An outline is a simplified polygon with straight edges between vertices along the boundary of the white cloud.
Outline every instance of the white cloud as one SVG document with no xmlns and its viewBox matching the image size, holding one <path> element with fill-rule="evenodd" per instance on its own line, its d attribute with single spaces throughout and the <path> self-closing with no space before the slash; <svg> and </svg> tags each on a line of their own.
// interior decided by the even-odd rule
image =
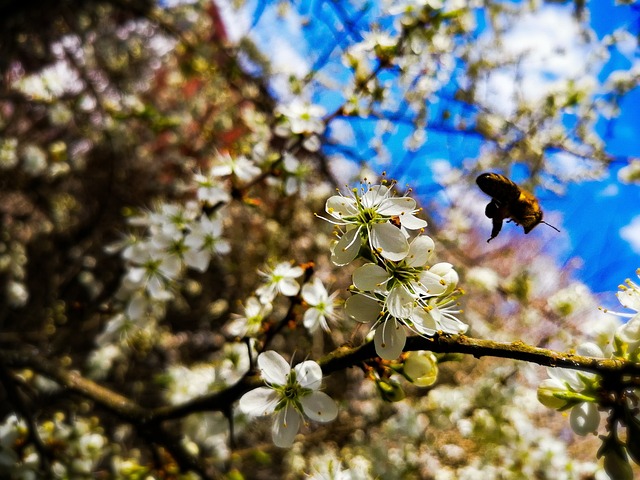
<svg viewBox="0 0 640 480">
<path fill-rule="evenodd" d="M 599 195 L 603 197 L 611 197 L 615 196 L 619 194 L 619 186 L 615 184 L 611 183 L 612 184 L 609 184 L 603 189 L 599 192 Z"/>
<path fill-rule="evenodd" d="M 584 78 L 588 61 L 594 48 L 594 43 L 586 40 L 572 14 L 572 8 L 545 5 L 536 11 L 524 14 L 502 36 L 502 50 L 496 50 L 492 39 L 494 33 L 488 32 L 479 38 L 477 55 L 496 62 L 505 55 L 513 59 L 520 59 L 516 67 L 510 67 L 499 69 L 491 73 L 485 82 L 480 85 L 480 99 L 506 115 L 513 113 L 515 106 L 515 99 L 520 98 L 534 103 L 569 79 Z M 588 81 L 596 85 L 591 77 Z"/>
<path fill-rule="evenodd" d="M 299 78 L 304 77 L 311 69 L 308 58 L 309 47 L 301 27 L 303 21 L 294 8 L 287 9 L 285 13 L 278 9 L 278 4 L 268 4 L 263 11 L 259 12 L 260 16 L 255 23 L 256 6 L 255 2 L 247 2 L 240 10 L 234 9 L 232 0 L 216 0 L 222 18 L 230 41 L 237 43 L 242 37 L 247 36 L 252 40 L 261 52 L 269 59 L 272 72 L 271 86 L 280 98 L 290 97 L 288 77 L 292 75 Z"/>
<path fill-rule="evenodd" d="M 629 224 L 621 228 L 619 232 L 621 237 L 628 242 L 634 252 L 640 254 L 640 215 L 635 216 Z"/>
<path fill-rule="evenodd" d="M 216 6 L 224 24 L 228 39 L 233 43 L 237 43 L 240 39 L 246 35 L 250 28 L 251 24 L 250 9 L 235 9 L 232 2 L 227 0 L 216 0 Z"/>
</svg>

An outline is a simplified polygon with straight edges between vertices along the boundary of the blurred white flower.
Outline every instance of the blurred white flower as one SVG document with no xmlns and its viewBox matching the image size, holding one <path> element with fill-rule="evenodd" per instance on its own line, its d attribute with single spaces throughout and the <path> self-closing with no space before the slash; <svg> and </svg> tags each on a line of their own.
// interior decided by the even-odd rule
<svg viewBox="0 0 640 480">
<path fill-rule="evenodd" d="M 265 272 L 259 272 L 262 276 L 266 278 L 265 284 L 256 290 L 261 302 L 266 304 L 272 302 L 278 293 L 287 296 L 294 296 L 300 291 L 300 286 L 295 279 L 301 276 L 305 271 L 300 267 L 295 267 L 287 262 L 281 262 L 272 269 L 270 269 Z"/>
<path fill-rule="evenodd" d="M 225 328 L 228 333 L 235 336 L 242 337 L 246 336 L 251 337 L 255 336 L 260 330 L 264 321 L 272 311 L 272 306 L 270 302 L 264 303 L 260 302 L 257 298 L 252 296 L 247 299 L 244 308 L 244 315 L 238 315 L 228 323 Z"/>
<path fill-rule="evenodd" d="M 246 157 L 241 155 L 234 158 L 226 152 L 216 154 L 215 162 L 210 171 L 211 177 L 221 177 L 229 175 L 234 175 L 242 182 L 249 182 L 259 176 L 261 172 L 260 168 L 251 160 Z"/>
<path fill-rule="evenodd" d="M 208 365 L 195 366 L 197 367 L 188 368 L 184 366 L 178 366 L 170 367 L 167 371 L 170 381 L 169 387 L 167 393 L 169 400 L 172 404 L 180 404 L 207 393 L 215 381 L 216 377 L 215 367 Z"/>
<path fill-rule="evenodd" d="M 329 332 L 329 327 L 327 321 L 335 316 L 334 310 L 335 304 L 335 299 L 339 292 L 334 292 L 330 297 L 320 278 L 314 277 L 312 281 L 307 283 L 302 287 L 301 294 L 302 299 L 310 306 L 305 312 L 303 318 L 303 323 L 310 333 L 314 333 L 320 327 L 327 332 Z"/>
</svg>

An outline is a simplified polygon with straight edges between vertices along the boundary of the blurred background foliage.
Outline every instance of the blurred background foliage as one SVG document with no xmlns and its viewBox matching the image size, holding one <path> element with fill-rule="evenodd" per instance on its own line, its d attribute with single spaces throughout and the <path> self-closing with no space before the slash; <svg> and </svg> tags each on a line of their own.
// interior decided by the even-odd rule
<svg viewBox="0 0 640 480">
<path fill-rule="evenodd" d="M 335 135 L 346 121 L 365 136 L 373 130 L 357 126 L 368 118 L 387 118 L 414 132 L 432 129 L 484 145 L 480 159 L 464 166 L 464 181 L 453 171 L 444 181 L 453 204 L 424 203 L 429 233 L 436 241 L 439 260 L 454 263 L 463 281 L 465 318 L 473 336 L 510 340 L 563 350 L 571 347 L 589 324 L 594 337 L 605 322 L 586 286 L 573 281 L 569 268 L 561 272 L 542 244 L 549 236 L 522 237 L 486 253 L 486 222 L 477 195 L 468 188 L 476 173 L 516 161 L 527 165 L 529 184 L 565 182 L 544 162 L 547 149 L 573 151 L 597 170 L 610 162 L 602 142 L 592 136 L 591 102 L 577 87 L 539 100 L 549 108 L 519 108 L 509 120 L 500 119 L 480 101 L 480 79 L 499 66 L 500 58 L 474 57 L 471 48 L 464 59 L 468 88 L 440 80 L 447 103 L 431 104 L 413 86 L 445 70 L 454 46 L 473 42 L 468 5 L 441 15 L 428 7 L 405 24 L 397 42 L 386 51 L 372 40 L 373 63 L 368 70 L 353 56 L 351 82 L 344 101 L 325 117 L 327 129 L 317 150 L 303 136 L 274 134 L 280 120 L 272 77 L 278 74 L 262 52 L 270 46 L 231 40 L 217 4 L 207 1 L 169 6 L 141 0 L 41 2 L 1 0 L 0 9 L 0 348 L 4 351 L 0 411 L 3 427 L 0 471 L 15 478 L 182 478 L 202 476 L 236 478 L 302 478 L 332 461 L 359 469 L 362 478 L 493 478 L 598 478 L 597 438 L 574 439 L 563 416 L 536 404 L 534 386 L 541 369 L 502 360 L 442 357 L 438 384 L 425 390 L 405 384 L 407 399 L 399 403 L 383 403 L 365 371 L 355 368 L 331 375 L 325 390 L 341 403 L 339 421 L 314 429 L 289 452 L 271 446 L 267 423 L 235 419 L 235 442 L 231 441 L 228 422 L 218 413 L 191 412 L 164 425 L 180 442 L 142 430 L 75 391 L 54 387 L 28 359 L 33 357 L 90 378 L 146 408 L 166 405 L 181 374 L 170 369 L 214 366 L 217 376 L 206 392 L 221 392 L 239 377 L 225 371 L 240 361 L 243 342 L 235 342 L 222 328 L 261 281 L 257 271 L 277 259 L 314 263 L 314 271 L 335 288 L 347 288 L 351 272 L 339 273 L 328 262 L 331 227 L 314 217 L 337 185 L 366 171 L 367 159 L 384 157 L 385 143 L 394 141 L 391 130 L 381 132 L 380 142 L 340 142 Z M 182 204 L 193 199 L 192 175 L 209 168 L 219 152 L 260 158 L 262 174 L 250 182 L 228 181 L 231 200 L 224 213 L 225 236 L 232 246 L 229 255 L 213 258 L 206 272 L 189 271 L 155 321 L 110 341 L 99 340 L 123 307 L 119 293 L 127 262 L 105 247 L 120 241 L 135 217 L 162 204 Z M 332 335 L 305 333 L 300 305 L 271 345 L 297 359 L 318 358 L 344 342 L 359 342 L 367 332 L 343 318 L 333 324 Z M 290 78 L 292 92 L 341 86 L 316 74 L 323 67 L 321 58 L 306 78 Z M 293 154 L 305 168 L 304 189 L 286 188 L 285 154 Z M 348 19 L 368 6 L 319 1 L 344 12 L 344 34 L 355 42 L 363 37 Z M 406 96 L 395 117 L 383 100 L 389 94 L 384 83 L 395 77 Z M 523 14 L 521 7 L 489 1 L 483 6 L 495 21 Z M 105 366 L 95 362 L 95 351 L 111 343 L 120 350 Z M 390 170 L 402 180 L 412 176 L 411 161 L 400 161 Z M 570 129 L 557 134 L 567 109 L 579 110 Z M 430 72 L 423 59 L 438 58 L 441 66 Z M 275 307 L 272 318 L 284 318 L 288 304 Z M 396 56 L 416 61 L 405 68 L 391 60 Z M 414 185 L 424 200 L 432 190 Z M 444 50 L 427 52 L 425 44 Z M 27 420 L 18 426 L 12 415 Z M 294 6 L 280 2 L 283 11 Z"/>
</svg>

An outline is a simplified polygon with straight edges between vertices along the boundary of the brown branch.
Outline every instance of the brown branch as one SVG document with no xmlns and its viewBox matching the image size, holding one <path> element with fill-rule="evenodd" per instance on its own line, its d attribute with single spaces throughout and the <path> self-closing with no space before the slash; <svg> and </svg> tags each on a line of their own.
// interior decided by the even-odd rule
<svg viewBox="0 0 640 480">
<path fill-rule="evenodd" d="M 428 350 L 437 353 L 455 353 L 470 354 L 477 358 L 488 356 L 524 361 L 544 366 L 565 368 L 596 373 L 600 375 L 640 375 L 640 364 L 628 362 L 618 359 L 604 359 L 582 356 L 571 353 L 564 353 L 528 345 L 521 341 L 509 342 L 500 342 L 473 338 L 462 335 L 456 336 L 439 334 L 432 337 L 424 337 L 416 336 L 408 338 L 404 351 Z M 324 373 L 328 374 L 376 357 L 373 341 L 357 347 L 342 346 L 332 352 L 319 361 Z"/>
<path fill-rule="evenodd" d="M 55 381 L 68 390 L 90 400 L 125 421 L 140 429 L 144 438 L 166 447 L 182 467 L 196 472 L 208 479 L 204 469 L 194 457 L 190 456 L 161 425 L 165 421 L 181 419 L 196 413 L 218 411 L 228 414 L 232 405 L 245 393 L 264 384 L 257 372 L 248 372 L 237 383 L 222 391 L 199 397 L 179 405 L 164 406 L 153 409 L 144 408 L 133 401 L 80 375 L 33 354 L 22 352 L 0 352 L 0 361 L 10 368 L 29 368 Z M 609 379 L 627 376 L 640 376 L 640 364 L 616 359 L 593 358 L 531 346 L 521 341 L 501 342 L 473 338 L 462 335 L 455 336 L 443 334 L 437 334 L 432 337 L 413 336 L 407 339 L 405 351 L 427 350 L 438 353 L 459 353 L 472 355 L 477 358 L 488 356 L 523 361 L 549 367 L 559 367 L 596 373 Z M 346 345 L 339 347 L 318 361 L 325 375 L 377 358 L 374 345 L 371 341 L 356 347 Z"/>
<path fill-rule="evenodd" d="M 164 428 L 159 423 L 149 424 L 151 410 L 140 406 L 132 400 L 114 391 L 104 387 L 82 376 L 76 371 L 68 370 L 57 363 L 32 353 L 20 352 L 0 352 L 0 360 L 7 368 L 24 368 L 31 369 L 41 375 L 53 380 L 66 390 L 93 401 L 97 405 L 134 427 L 139 434 L 151 444 L 163 446 L 173 457 L 183 471 L 193 471 L 199 474 L 201 478 L 215 478 L 216 474 L 209 468 L 205 467 L 197 457 L 189 453 L 180 442 L 179 436 Z"/>
<path fill-rule="evenodd" d="M 69 390 L 91 400 L 124 420 L 135 424 L 148 425 L 170 420 L 183 418 L 191 414 L 209 411 L 223 411 L 248 391 L 261 385 L 262 381 L 257 373 L 248 373 L 237 383 L 222 391 L 199 397 L 179 405 L 146 409 L 118 393 L 101 386 L 74 371 L 70 371 L 30 354 L 5 352 L 0 352 L 0 360 L 11 368 L 30 368 L 55 381 Z M 472 355 L 477 358 L 489 356 L 523 361 L 549 367 L 556 367 L 591 372 L 604 376 L 640 376 L 640 364 L 616 359 L 593 358 L 531 346 L 521 341 L 503 342 L 473 338 L 462 335 L 455 336 L 443 334 L 438 334 L 432 337 L 408 337 L 405 351 L 427 350 L 437 353 L 459 353 Z M 355 347 L 346 345 L 339 347 L 318 361 L 325 375 L 354 366 L 377 357 L 373 341 Z"/>
</svg>

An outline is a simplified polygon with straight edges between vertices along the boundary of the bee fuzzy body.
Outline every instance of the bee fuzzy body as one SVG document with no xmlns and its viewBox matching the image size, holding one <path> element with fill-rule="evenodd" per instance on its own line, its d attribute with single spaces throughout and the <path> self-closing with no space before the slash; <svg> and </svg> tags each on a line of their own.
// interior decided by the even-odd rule
<svg viewBox="0 0 640 480">
<path fill-rule="evenodd" d="M 477 177 L 476 182 L 482 191 L 493 198 L 485 209 L 485 215 L 493 220 L 491 236 L 487 241 L 488 243 L 499 234 L 505 219 L 523 227 L 525 235 L 543 221 L 543 214 L 538 201 L 534 195 L 521 188 L 505 176 L 494 173 L 484 173 Z"/>
</svg>

